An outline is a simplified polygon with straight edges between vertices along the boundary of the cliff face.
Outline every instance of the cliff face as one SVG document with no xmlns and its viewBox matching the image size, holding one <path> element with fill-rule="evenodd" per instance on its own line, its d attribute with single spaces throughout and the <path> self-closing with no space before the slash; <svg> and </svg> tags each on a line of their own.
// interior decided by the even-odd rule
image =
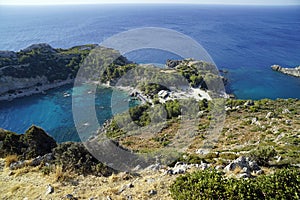
<svg viewBox="0 0 300 200">
<path fill-rule="evenodd" d="M 275 71 L 281 72 L 281 73 L 297 77 L 300 77 L 300 66 L 299 66 L 295 68 L 284 68 L 278 65 L 274 65 L 270 67 Z"/>
</svg>

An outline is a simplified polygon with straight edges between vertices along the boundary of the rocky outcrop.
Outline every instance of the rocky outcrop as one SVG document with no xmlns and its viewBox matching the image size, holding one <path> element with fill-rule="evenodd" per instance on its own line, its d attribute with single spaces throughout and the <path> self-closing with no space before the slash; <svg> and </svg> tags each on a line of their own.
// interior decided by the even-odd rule
<svg viewBox="0 0 300 200">
<path fill-rule="evenodd" d="M 224 168 L 224 171 L 227 172 L 234 171 L 237 169 L 239 169 L 240 170 L 238 176 L 238 177 L 242 178 L 246 178 L 251 177 L 251 173 L 261 174 L 262 173 L 261 169 L 256 162 L 256 161 L 251 160 L 249 157 L 246 157 L 242 156 L 234 160 Z"/>
<path fill-rule="evenodd" d="M 174 68 L 181 63 L 183 62 L 179 60 L 169 60 L 169 58 L 166 62 L 166 66 L 170 68 Z"/>
<path fill-rule="evenodd" d="M 284 68 L 278 65 L 274 65 L 270 67 L 272 68 L 272 70 L 280 72 L 284 74 L 290 75 L 291 76 L 300 77 L 300 66 L 299 66 L 295 68 Z"/>
<path fill-rule="evenodd" d="M 17 134 L 6 130 L 0 129 L 0 157 L 4 157 L 6 156 L 15 154 L 24 159 L 29 159 L 34 158 L 38 156 L 42 156 L 48 153 L 51 153 L 52 149 L 57 145 L 55 140 L 50 136 L 42 129 L 36 126 L 32 126 L 23 134 Z"/>
</svg>

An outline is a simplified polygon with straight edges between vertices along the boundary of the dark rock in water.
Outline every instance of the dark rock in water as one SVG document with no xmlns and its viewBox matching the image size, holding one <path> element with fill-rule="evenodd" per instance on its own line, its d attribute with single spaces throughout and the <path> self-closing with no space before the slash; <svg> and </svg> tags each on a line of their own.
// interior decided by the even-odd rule
<svg viewBox="0 0 300 200">
<path fill-rule="evenodd" d="M 51 152 L 53 148 L 57 145 L 55 140 L 50 136 L 42 129 L 36 126 L 32 126 L 23 134 L 17 134 L 6 130 L 0 129 L 0 142 L 1 146 L 0 151 L 0 157 L 4 157 L 8 155 L 12 155 L 15 154 L 19 156 L 23 159 L 29 159 L 44 155 Z"/>
<path fill-rule="evenodd" d="M 295 68 L 284 68 L 278 65 L 274 65 L 270 67 L 272 68 L 272 70 L 280 72 L 284 74 L 290 75 L 291 76 L 300 77 L 300 66 L 299 66 Z"/>
<path fill-rule="evenodd" d="M 183 61 L 177 60 L 169 60 L 169 58 L 166 62 L 166 66 L 170 68 L 174 68 L 182 62 Z"/>
</svg>

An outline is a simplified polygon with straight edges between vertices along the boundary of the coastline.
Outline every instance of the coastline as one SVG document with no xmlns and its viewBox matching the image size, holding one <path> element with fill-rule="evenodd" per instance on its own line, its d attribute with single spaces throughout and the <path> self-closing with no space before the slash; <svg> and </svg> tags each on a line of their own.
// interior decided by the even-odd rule
<svg viewBox="0 0 300 200">
<path fill-rule="evenodd" d="M 40 86 L 35 86 L 33 87 L 16 90 L 13 94 L 7 93 L 0 95 L 0 101 L 11 101 L 18 98 L 29 96 L 36 94 L 41 94 L 45 93 L 45 91 L 63 86 L 69 84 L 73 84 L 74 80 L 75 79 L 68 79 L 66 80 L 60 81 L 53 83 Z"/>
</svg>

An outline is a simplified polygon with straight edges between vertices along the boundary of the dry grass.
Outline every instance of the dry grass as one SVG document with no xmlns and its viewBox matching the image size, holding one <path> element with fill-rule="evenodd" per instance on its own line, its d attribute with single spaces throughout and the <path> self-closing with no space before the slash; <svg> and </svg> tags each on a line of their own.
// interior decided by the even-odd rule
<svg viewBox="0 0 300 200">
<path fill-rule="evenodd" d="M 16 155 L 8 155 L 5 159 L 5 167 L 8 167 L 13 163 L 18 161 L 18 156 Z"/>
<path fill-rule="evenodd" d="M 62 166 L 58 165 L 59 166 L 55 166 L 54 179 L 55 181 L 60 182 L 68 181 L 74 177 L 74 175 L 69 171 L 63 171 L 63 170 Z"/>
</svg>

